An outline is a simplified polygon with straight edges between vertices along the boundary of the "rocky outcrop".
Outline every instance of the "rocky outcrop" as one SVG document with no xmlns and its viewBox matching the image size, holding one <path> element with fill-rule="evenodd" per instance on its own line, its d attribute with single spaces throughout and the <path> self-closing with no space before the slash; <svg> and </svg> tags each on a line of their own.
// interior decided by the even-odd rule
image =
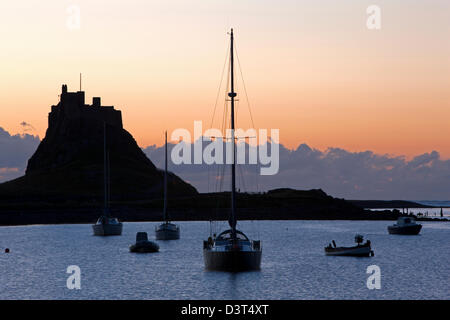
<svg viewBox="0 0 450 320">
<path fill-rule="evenodd" d="M 29 160 L 25 176 L 0 185 L 0 198 L 6 195 L 27 198 L 42 198 L 68 200 L 86 200 L 99 201 L 103 198 L 104 190 L 104 141 L 106 141 L 106 148 L 109 160 L 110 174 L 110 192 L 112 201 L 138 200 L 161 197 L 163 190 L 163 172 L 157 169 L 151 161 L 147 158 L 130 133 L 123 129 L 121 112 L 110 106 L 101 106 L 100 98 L 94 98 L 91 105 L 85 103 L 84 91 L 68 92 L 67 86 L 63 85 L 59 103 L 53 106 L 49 116 L 49 124 L 45 137 L 34 154 Z M 173 174 L 169 174 L 168 181 L 168 193 L 172 196 L 188 196 L 197 194 L 196 189 Z"/>
</svg>

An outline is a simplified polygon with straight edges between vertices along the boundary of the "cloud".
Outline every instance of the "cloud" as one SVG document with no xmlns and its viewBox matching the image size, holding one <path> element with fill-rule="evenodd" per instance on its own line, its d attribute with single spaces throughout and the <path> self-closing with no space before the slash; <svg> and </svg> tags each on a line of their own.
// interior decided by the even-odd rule
<svg viewBox="0 0 450 320">
<path fill-rule="evenodd" d="M 0 182 L 7 181 L 18 177 L 24 174 L 24 173 L 28 160 L 35 151 L 40 142 L 39 137 L 27 134 L 22 134 L 12 135 L 0 127 Z"/>
<path fill-rule="evenodd" d="M 238 176 L 237 185 L 241 190 L 250 191 L 264 191 L 275 188 L 286 187 L 301 189 L 321 188 L 326 192 L 336 197 L 351 199 L 372 199 L 443 200 L 450 199 L 450 160 L 443 160 L 437 151 L 419 155 L 410 160 L 402 156 L 397 156 L 376 154 L 371 151 L 357 152 L 352 152 L 339 148 L 329 148 L 323 151 L 312 148 L 306 144 L 302 144 L 295 150 L 288 149 L 280 144 L 280 161 L 278 174 L 271 176 L 259 176 L 259 165 L 239 165 L 237 171 Z M 209 192 L 230 189 L 229 169 L 225 168 L 225 179 L 220 178 L 223 174 L 223 166 L 191 165 L 175 165 L 169 162 L 169 169 L 192 184 L 201 192 Z M 164 147 L 157 147 L 153 145 L 143 150 L 157 166 L 162 168 L 164 159 Z M 169 144 L 169 156 L 173 145 Z"/>
<path fill-rule="evenodd" d="M 31 124 L 24 121 L 19 124 L 22 126 L 23 130 L 23 132 L 30 131 L 36 131 L 34 127 Z"/>
<path fill-rule="evenodd" d="M 450 200 L 450 160 L 443 160 L 437 151 L 421 154 L 409 160 L 401 156 L 384 155 L 373 153 L 372 151 L 352 152 L 339 148 L 330 148 L 324 151 L 313 148 L 304 143 L 294 150 L 288 149 L 279 144 L 280 157 L 279 172 L 272 176 L 259 176 L 260 165 L 237 165 L 237 187 L 243 191 L 264 191 L 275 188 L 286 187 L 301 189 L 320 188 L 332 196 L 349 199 L 388 199 L 423 200 Z M 27 134 L 12 135 L 0 127 L 0 183 L 23 175 L 29 158 L 35 151 L 40 142 L 39 137 Z M 229 166 L 217 165 L 174 165 L 169 159 L 169 170 L 178 175 L 202 192 L 211 192 L 230 189 Z M 153 145 L 142 149 L 157 167 L 164 168 L 164 147 Z M 174 145 L 169 143 L 169 156 Z M 245 148 L 247 156 L 249 146 Z"/>
</svg>

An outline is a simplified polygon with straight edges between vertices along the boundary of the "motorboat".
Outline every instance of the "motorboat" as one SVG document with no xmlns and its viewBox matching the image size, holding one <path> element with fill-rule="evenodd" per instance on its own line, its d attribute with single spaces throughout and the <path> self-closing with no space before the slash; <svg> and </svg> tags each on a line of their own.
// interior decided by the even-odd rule
<svg viewBox="0 0 450 320">
<path fill-rule="evenodd" d="M 389 234 L 410 235 L 416 235 L 420 233 L 422 226 L 421 224 L 417 224 L 414 218 L 412 217 L 406 217 L 404 216 L 397 219 L 397 223 L 392 225 L 388 226 L 388 230 Z"/>
</svg>

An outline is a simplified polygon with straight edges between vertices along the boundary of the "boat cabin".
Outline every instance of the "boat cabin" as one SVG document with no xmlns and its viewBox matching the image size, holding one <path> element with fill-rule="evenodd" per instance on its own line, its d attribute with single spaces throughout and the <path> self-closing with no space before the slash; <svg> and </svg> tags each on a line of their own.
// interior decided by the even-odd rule
<svg viewBox="0 0 450 320">
<path fill-rule="evenodd" d="M 117 218 L 111 217 L 101 216 L 97 221 L 96 225 L 97 224 L 120 224 L 119 220 Z"/>
<path fill-rule="evenodd" d="M 399 217 L 397 221 L 397 225 L 401 226 L 405 225 L 416 224 L 415 219 L 411 217 Z"/>
</svg>

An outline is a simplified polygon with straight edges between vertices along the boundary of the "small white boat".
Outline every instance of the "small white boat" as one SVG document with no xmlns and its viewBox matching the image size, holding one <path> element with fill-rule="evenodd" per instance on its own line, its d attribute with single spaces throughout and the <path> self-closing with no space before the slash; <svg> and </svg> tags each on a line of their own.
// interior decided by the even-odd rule
<svg viewBox="0 0 450 320">
<path fill-rule="evenodd" d="M 421 224 L 417 224 L 414 218 L 410 217 L 399 217 L 396 224 L 389 226 L 388 225 L 388 230 L 389 234 L 410 235 L 418 235 L 421 230 L 422 226 Z"/>
<path fill-rule="evenodd" d="M 365 257 L 374 256 L 374 252 L 371 249 L 371 245 L 370 240 L 367 240 L 366 243 L 362 244 L 363 240 L 363 235 L 355 235 L 355 241 L 358 245 L 351 247 L 336 247 L 334 239 L 328 246 L 324 248 L 326 256 L 348 256 Z"/>
</svg>

